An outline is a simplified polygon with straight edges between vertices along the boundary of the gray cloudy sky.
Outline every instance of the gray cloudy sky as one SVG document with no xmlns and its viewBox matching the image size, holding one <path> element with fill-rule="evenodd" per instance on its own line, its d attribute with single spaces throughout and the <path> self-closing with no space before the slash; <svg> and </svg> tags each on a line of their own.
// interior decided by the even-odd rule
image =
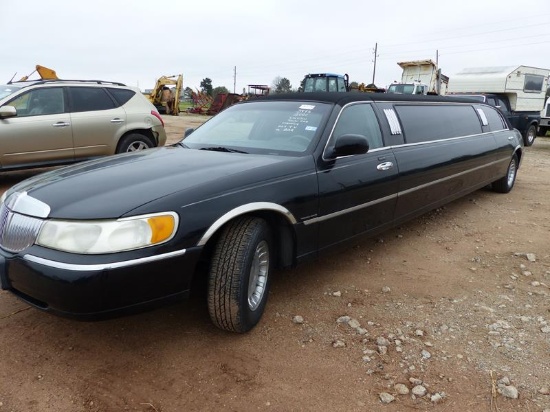
<svg viewBox="0 0 550 412">
<path fill-rule="evenodd" d="M 439 57 L 439 65 L 450 78 L 465 67 L 526 65 L 550 69 L 550 3 L 546 0 L 469 0 L 412 2 L 405 0 L 364 1 L 360 0 L 210 0 L 206 1 L 82 0 L 0 0 L 0 36 L 3 40 L 0 68 L 0 83 L 5 83 L 17 72 L 16 79 L 31 72 L 36 64 L 53 68 L 61 78 L 96 79 L 118 81 L 144 89 L 151 88 L 160 75 L 184 74 L 184 85 L 196 89 L 203 78 L 211 78 L 214 87 L 223 86 L 234 91 L 234 67 L 236 71 L 235 91 L 239 93 L 250 84 L 272 84 L 276 77 L 287 77 L 296 88 L 305 74 L 319 72 L 348 73 L 351 81 L 370 83 L 373 79 L 374 46 L 378 43 L 375 83 L 381 88 L 400 78 L 401 70 L 396 62 Z"/>
</svg>

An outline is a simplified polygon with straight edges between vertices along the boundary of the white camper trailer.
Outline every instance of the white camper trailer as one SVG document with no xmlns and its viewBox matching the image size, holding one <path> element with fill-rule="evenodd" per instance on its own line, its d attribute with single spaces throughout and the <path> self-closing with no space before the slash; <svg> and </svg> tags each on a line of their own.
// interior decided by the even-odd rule
<svg viewBox="0 0 550 412">
<path fill-rule="evenodd" d="M 522 132 L 526 146 L 532 145 L 536 136 L 538 127 L 540 123 L 540 115 L 544 105 L 550 70 L 527 66 L 507 66 L 503 67 L 493 67 L 467 68 L 451 77 L 448 87 L 448 94 L 459 95 L 467 95 L 471 97 L 480 99 L 499 108 L 514 127 Z"/>
<path fill-rule="evenodd" d="M 476 93 L 507 94 L 510 102 L 511 110 L 516 111 L 541 111 L 543 108 L 550 70 L 526 66 L 506 66 L 504 67 L 492 67 L 470 68 L 465 69 L 453 76 L 449 82 L 448 89 L 448 93 Z"/>
</svg>

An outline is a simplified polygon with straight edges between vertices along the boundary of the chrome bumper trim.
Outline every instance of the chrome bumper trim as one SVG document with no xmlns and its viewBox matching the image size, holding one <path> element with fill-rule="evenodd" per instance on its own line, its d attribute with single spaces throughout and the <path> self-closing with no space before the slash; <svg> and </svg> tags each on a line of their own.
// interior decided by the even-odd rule
<svg viewBox="0 0 550 412">
<path fill-rule="evenodd" d="M 76 264 L 60 262 L 47 259 L 28 254 L 23 256 L 23 259 L 35 263 L 59 269 L 77 271 L 97 271 L 115 269 L 147 263 L 153 262 L 186 254 L 186 249 L 176 251 L 163 254 L 130 260 L 117 262 L 113 262 L 101 264 Z"/>
</svg>

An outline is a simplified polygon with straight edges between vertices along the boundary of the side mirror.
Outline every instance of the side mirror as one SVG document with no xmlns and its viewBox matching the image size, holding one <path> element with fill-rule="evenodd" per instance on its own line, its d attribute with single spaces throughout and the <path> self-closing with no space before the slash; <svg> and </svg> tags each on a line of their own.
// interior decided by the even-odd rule
<svg viewBox="0 0 550 412">
<path fill-rule="evenodd" d="M 17 111 L 15 107 L 13 106 L 3 106 L 1 107 L 0 108 L 0 118 L 5 118 L 14 117 L 17 115 Z"/>
<path fill-rule="evenodd" d="M 193 128 L 187 128 L 184 133 L 184 137 L 183 137 L 184 139 L 194 132 L 195 129 Z"/>
<path fill-rule="evenodd" d="M 369 144 L 367 139 L 365 136 L 356 134 L 346 134 L 337 138 L 334 146 L 330 154 L 330 158 L 337 158 L 335 157 L 354 155 L 367 153 L 369 149 Z"/>
</svg>

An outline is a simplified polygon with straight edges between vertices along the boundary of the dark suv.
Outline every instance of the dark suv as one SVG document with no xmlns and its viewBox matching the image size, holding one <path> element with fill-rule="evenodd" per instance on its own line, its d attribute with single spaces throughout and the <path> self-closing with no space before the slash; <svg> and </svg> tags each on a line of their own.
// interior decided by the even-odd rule
<svg viewBox="0 0 550 412">
<path fill-rule="evenodd" d="M 143 95 L 138 89 L 113 82 L 77 80 L 41 80 L 35 81 L 16 82 L 0 86 L 0 170 L 10 170 L 34 167 L 66 164 L 118 153 L 140 150 L 164 145 L 166 141 L 166 134 L 163 121 L 157 110 Z"/>
</svg>

